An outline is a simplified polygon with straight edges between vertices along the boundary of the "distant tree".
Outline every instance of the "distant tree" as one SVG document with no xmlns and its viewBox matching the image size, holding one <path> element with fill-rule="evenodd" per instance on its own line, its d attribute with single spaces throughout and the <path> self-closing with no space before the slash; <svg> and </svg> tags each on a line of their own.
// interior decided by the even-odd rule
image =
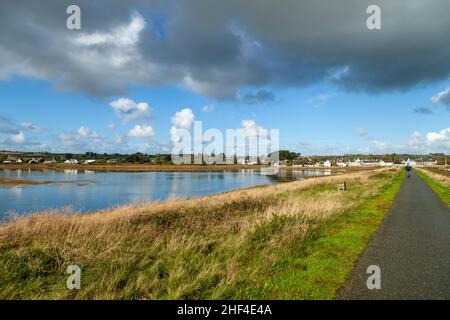
<svg viewBox="0 0 450 320">
<path fill-rule="evenodd" d="M 300 153 L 292 152 L 288 150 L 280 150 L 278 151 L 269 155 L 270 156 L 276 155 L 277 152 L 278 154 L 279 161 L 280 160 L 293 160 L 301 156 L 301 154 Z"/>
<path fill-rule="evenodd" d="M 149 157 L 144 154 L 139 152 L 134 154 L 133 154 L 126 157 L 125 160 L 126 162 L 133 163 L 142 163 L 149 162 Z"/>
</svg>

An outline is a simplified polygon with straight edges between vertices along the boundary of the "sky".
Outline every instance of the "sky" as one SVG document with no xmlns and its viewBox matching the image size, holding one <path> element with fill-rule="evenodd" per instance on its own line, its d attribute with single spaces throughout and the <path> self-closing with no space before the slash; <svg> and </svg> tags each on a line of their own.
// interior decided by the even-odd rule
<svg viewBox="0 0 450 320">
<path fill-rule="evenodd" d="M 204 0 L 172 1 L 42 1 L 5 1 L 0 2 L 0 150 L 116 153 L 169 153 L 177 137 L 177 129 L 192 129 L 194 120 L 201 121 L 204 129 L 215 128 L 221 130 L 242 128 L 257 135 L 271 129 L 280 129 L 280 147 L 311 155 L 334 155 L 350 153 L 411 153 L 450 152 L 450 43 L 448 39 L 450 3 L 446 0 L 370 1 L 359 0 L 327 1 L 273 1 L 257 0 L 216 2 Z M 68 30 L 66 9 L 71 3 L 81 7 L 81 30 Z M 381 10 L 381 30 L 368 30 L 366 9 L 371 4 L 378 4 Z"/>
</svg>

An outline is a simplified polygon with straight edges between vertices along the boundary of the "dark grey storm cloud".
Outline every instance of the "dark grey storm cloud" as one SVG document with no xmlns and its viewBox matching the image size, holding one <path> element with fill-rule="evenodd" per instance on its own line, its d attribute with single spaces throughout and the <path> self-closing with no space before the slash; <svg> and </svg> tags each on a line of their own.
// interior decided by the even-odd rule
<svg viewBox="0 0 450 320">
<path fill-rule="evenodd" d="M 281 87 L 304 86 L 327 80 L 347 90 L 373 92 L 403 90 L 448 78 L 450 71 L 450 44 L 448 40 L 450 1 L 446 0 L 383 0 L 343 0 L 339 1 L 317 0 L 232 0 L 222 1 L 200 0 L 172 1 L 68 1 L 64 0 L 32 1 L 2 0 L 0 6 L 0 79 L 15 74 L 37 77 L 51 81 L 57 89 L 81 91 L 94 96 L 124 94 L 130 84 L 157 86 L 169 84 L 184 86 L 203 95 L 219 99 L 235 99 L 241 89 L 257 90 L 263 87 Z M 79 4 L 82 11 L 82 31 L 66 30 L 66 7 L 73 3 Z M 382 11 L 382 30 L 367 30 L 366 25 L 366 8 L 372 4 L 378 4 Z"/>
<path fill-rule="evenodd" d="M 249 104 L 255 104 L 266 103 L 275 101 L 275 96 L 273 92 L 264 89 L 260 89 L 255 93 L 248 93 L 244 94 L 241 98 L 242 102 Z"/>
</svg>

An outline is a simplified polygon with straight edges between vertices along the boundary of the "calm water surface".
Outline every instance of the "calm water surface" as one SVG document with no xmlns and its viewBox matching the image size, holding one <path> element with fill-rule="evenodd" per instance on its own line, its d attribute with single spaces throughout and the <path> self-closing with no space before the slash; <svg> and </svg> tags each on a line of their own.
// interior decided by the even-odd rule
<svg viewBox="0 0 450 320">
<path fill-rule="evenodd" d="M 0 170 L 0 178 L 39 181 L 66 181 L 74 183 L 63 183 L 39 185 L 0 185 L 0 218 L 4 218 L 9 212 L 23 214 L 34 211 L 71 206 L 77 211 L 92 211 L 131 203 L 135 204 L 148 202 L 154 200 L 161 200 L 177 198 L 188 198 L 255 186 L 278 183 L 284 181 L 302 179 L 308 176 L 317 176 L 332 173 L 328 170 L 312 170 L 285 172 L 275 172 L 269 168 L 261 171 L 253 170 L 243 170 L 236 172 L 98 172 L 74 170 L 56 171 L 6 170 Z"/>
</svg>

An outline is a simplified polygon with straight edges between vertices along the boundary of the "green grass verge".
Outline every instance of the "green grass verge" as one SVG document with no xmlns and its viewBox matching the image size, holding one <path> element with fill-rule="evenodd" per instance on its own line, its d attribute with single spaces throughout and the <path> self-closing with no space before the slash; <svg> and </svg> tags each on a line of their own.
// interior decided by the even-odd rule
<svg viewBox="0 0 450 320">
<path fill-rule="evenodd" d="M 432 189 L 435 193 L 437 193 L 440 198 L 450 207 L 450 188 L 447 187 L 441 184 L 424 173 L 420 171 L 416 170 L 414 172 L 426 182 Z"/>
<path fill-rule="evenodd" d="M 337 291 L 344 285 L 352 270 L 356 260 L 378 228 L 392 204 L 404 178 L 404 174 L 401 172 L 394 177 L 391 183 L 385 186 L 380 194 L 367 200 L 363 205 L 323 224 L 315 231 L 310 234 L 308 240 L 303 242 L 301 249 L 289 256 L 281 257 L 282 261 L 279 265 L 279 272 L 269 277 L 259 286 L 242 287 L 236 297 L 247 299 L 315 299 L 326 300 L 335 299 Z"/>
</svg>

